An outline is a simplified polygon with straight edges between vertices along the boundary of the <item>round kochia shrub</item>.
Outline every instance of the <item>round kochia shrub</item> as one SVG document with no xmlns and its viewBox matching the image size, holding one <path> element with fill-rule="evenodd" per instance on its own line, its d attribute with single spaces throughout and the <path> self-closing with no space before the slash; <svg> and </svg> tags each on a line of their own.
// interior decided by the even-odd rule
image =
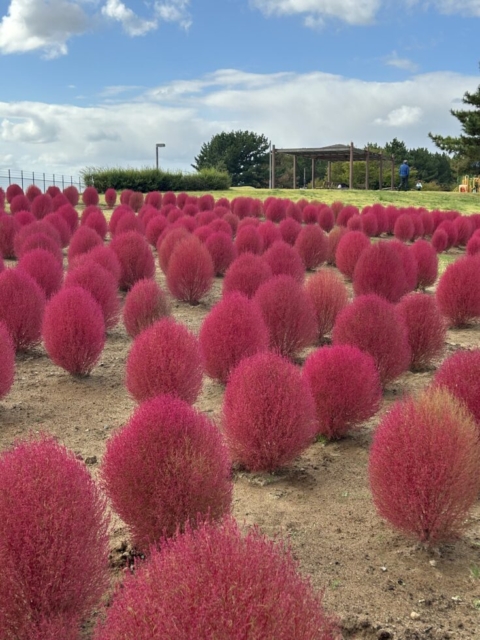
<svg viewBox="0 0 480 640">
<path fill-rule="evenodd" d="M 370 483 L 375 505 L 380 515 L 398 530 L 427 544 L 432 545 L 453 540 L 461 533 L 469 510 L 477 500 L 480 489 L 480 441 L 474 421 L 464 406 L 445 389 L 429 389 L 416 400 L 412 399 L 397 403 L 381 422 L 375 433 L 370 455 L 369 468 Z"/>
<path fill-rule="evenodd" d="M 307 225 L 301 229 L 294 246 L 300 257 L 306 270 L 312 270 L 318 267 L 326 261 L 328 249 L 328 241 L 327 237 L 320 227 L 315 225 Z"/>
<path fill-rule="evenodd" d="M 134 576 L 128 576 L 108 611 L 105 623 L 96 630 L 95 640 L 150 640 L 154 638 L 209 640 L 215 638 L 233 640 L 333 640 L 338 637 L 336 621 L 325 613 L 322 603 L 322 594 L 314 591 L 309 580 L 301 576 L 298 563 L 286 545 L 268 539 L 255 528 L 243 535 L 233 519 L 227 519 L 219 525 L 207 524 L 194 531 L 190 529 L 174 539 L 165 541 L 160 551 L 154 551 L 148 563 Z"/>
<path fill-rule="evenodd" d="M 307 358 L 303 371 L 304 378 L 310 387 L 316 406 L 317 432 L 331 439 L 343 438 L 350 431 L 375 414 L 379 407 L 382 395 L 382 391 L 379 375 L 373 358 L 356 347 L 347 345 L 319 348 Z"/>
<path fill-rule="evenodd" d="M 333 331 L 333 344 L 349 344 L 357 347 L 372 356 L 378 368 L 382 385 L 386 385 L 407 370 L 410 364 L 411 354 L 408 338 L 407 328 L 397 312 L 395 306 L 383 298 L 374 294 L 356 297 L 353 302 L 344 308 L 337 317 Z"/>
<path fill-rule="evenodd" d="M 6 324 L 2 321 L 0 321 L 0 400 L 6 396 L 10 390 L 14 382 L 15 364 L 15 352 L 14 345 L 7 328 Z"/>
<path fill-rule="evenodd" d="M 94 205 L 98 205 L 99 201 L 99 196 L 97 191 L 95 187 L 91 186 L 85 188 L 82 194 L 82 202 L 87 206 Z"/>
<path fill-rule="evenodd" d="M 41 336 L 41 329 L 45 303 L 45 295 L 33 278 L 27 272 L 18 269 L 6 269 L 0 272 L 0 320 L 5 323 L 12 339 L 16 351 L 22 351 L 39 343 Z"/>
<path fill-rule="evenodd" d="M 170 314 L 169 304 L 165 294 L 159 286 L 154 280 L 147 279 L 143 279 L 136 282 L 132 289 L 127 293 L 123 310 L 123 318 L 126 330 L 129 335 L 134 338 L 144 329 L 148 327 L 158 320 Z"/>
<path fill-rule="evenodd" d="M 440 312 L 434 296 L 422 293 L 412 293 L 402 298 L 398 304 L 397 309 L 407 328 L 408 338 L 411 350 L 411 359 L 410 368 L 414 371 L 420 371 L 431 365 L 433 359 L 440 356 L 444 349 L 446 330 L 446 324 Z"/>
<path fill-rule="evenodd" d="M 171 229 L 167 227 L 164 234 L 159 236 L 156 247 L 158 254 L 160 267 L 166 275 L 170 258 L 178 242 L 186 238 L 190 235 L 186 228 L 182 227 Z"/>
<path fill-rule="evenodd" d="M 151 250 L 144 236 L 135 231 L 129 231 L 118 235 L 112 240 L 110 246 L 115 253 L 119 261 L 121 268 L 121 273 L 119 283 L 120 289 L 124 290 L 128 290 L 139 280 L 145 278 L 153 278 L 155 273 L 155 261 Z"/>
<path fill-rule="evenodd" d="M 98 246 L 104 245 L 102 239 L 95 230 L 86 226 L 81 226 L 73 233 L 68 250 L 68 260 L 69 262 L 82 253 L 86 253 Z"/>
<path fill-rule="evenodd" d="M 259 230 L 263 225 L 264 229 L 268 222 L 272 225 L 266 228 L 270 230 L 270 234 L 273 234 L 272 229 L 275 229 L 280 234 L 280 238 L 276 239 L 283 239 L 283 241 L 293 246 L 302 228 L 301 224 L 291 217 L 288 217 L 281 221 L 278 227 L 273 223 L 271 221 L 267 221 L 261 224 Z"/>
<path fill-rule="evenodd" d="M 226 271 L 222 290 L 224 296 L 229 293 L 234 291 L 238 291 L 245 294 L 249 298 L 253 297 L 260 285 L 261 285 L 272 277 L 272 272 L 271 268 L 262 257 L 250 253 L 246 253 L 237 257 Z"/>
<path fill-rule="evenodd" d="M 1 569 L 0 592 L 0 636 L 6 640 L 21 639 L 76 640 L 81 637 L 80 624 L 90 615 L 109 585 L 108 566 L 108 522 L 106 514 L 106 501 L 99 491 L 84 464 L 72 453 L 46 436 L 37 441 L 23 442 L 0 456 L 0 480 L 2 488 L 0 496 L 0 547 Z M 88 562 L 84 551 L 88 549 Z"/>
<path fill-rule="evenodd" d="M 433 385 L 444 388 L 459 400 L 464 403 L 473 416 L 480 430 L 480 349 L 477 348 L 470 351 L 458 351 L 445 360 L 437 372 L 434 378 Z"/>
<path fill-rule="evenodd" d="M 336 265 L 336 251 L 341 238 L 349 232 L 345 227 L 341 226 L 334 226 L 332 230 L 328 233 L 328 239 L 327 264 L 332 265 Z"/>
<path fill-rule="evenodd" d="M 42 248 L 38 248 L 27 252 L 20 259 L 18 263 L 18 268 L 29 274 L 44 292 L 46 299 L 48 299 L 60 290 L 63 280 L 63 270 L 62 266 L 56 258 L 48 251 Z"/>
<path fill-rule="evenodd" d="M 252 223 L 238 228 L 235 240 L 235 247 L 238 254 L 249 252 L 255 254 L 262 254 L 263 250 L 263 240 L 257 228 Z"/>
<path fill-rule="evenodd" d="M 79 201 L 79 193 L 76 187 L 72 185 L 70 185 L 63 190 L 63 194 L 67 199 L 72 206 L 76 207 Z"/>
<path fill-rule="evenodd" d="M 357 260 L 353 274 L 353 284 L 355 295 L 376 294 L 394 303 L 411 290 L 408 281 L 401 255 L 393 245 L 393 241 L 380 241 L 368 247 Z"/>
<path fill-rule="evenodd" d="M 309 387 L 302 378 L 299 370 L 290 362 L 278 355 L 270 353 L 260 353 L 243 360 L 231 373 L 225 392 L 223 410 L 223 427 L 233 460 L 251 471 L 273 471 L 293 461 L 311 442 L 315 434 L 314 403 Z"/>
<path fill-rule="evenodd" d="M 161 541 L 164 536 L 173 536 L 177 530 L 183 531 L 187 523 L 198 524 L 202 520 L 217 520 L 229 512 L 232 498 L 232 482 L 230 478 L 230 463 L 228 451 L 216 426 L 185 402 L 169 395 L 161 395 L 147 401 L 137 408 L 125 427 L 120 430 L 108 441 L 101 472 L 104 487 L 114 509 L 130 529 L 134 544 L 144 551 Z"/>
<path fill-rule="evenodd" d="M 338 313 L 348 304 L 348 292 L 344 283 L 334 271 L 326 270 L 320 270 L 308 279 L 305 286 L 305 290 L 314 307 L 317 323 L 317 335 L 320 340 L 328 333 L 332 330 Z"/>
<path fill-rule="evenodd" d="M 419 239 L 410 247 L 410 251 L 414 257 L 417 263 L 417 286 L 421 288 L 425 288 L 433 285 L 437 279 L 438 273 L 438 256 L 431 243 L 423 239 Z"/>
<path fill-rule="evenodd" d="M 20 225 L 14 216 L 6 215 L 2 215 L 0 209 L 0 257 L 11 259 L 15 257 L 14 240 L 15 234 L 19 231 Z"/>
<path fill-rule="evenodd" d="M 81 254 L 74 259 L 70 265 L 74 267 L 87 261 L 92 261 L 110 272 L 114 277 L 117 285 L 121 276 L 121 267 L 118 259 L 114 251 L 108 246 L 102 244 L 95 247 L 86 253 Z"/>
<path fill-rule="evenodd" d="M 43 219 L 47 215 L 53 210 L 52 199 L 47 193 L 39 195 L 32 201 L 30 209 L 32 213 L 36 219 Z"/>
<path fill-rule="evenodd" d="M 232 292 L 225 297 L 212 309 L 203 322 L 199 336 L 199 340 L 207 375 L 222 383 L 226 383 L 230 373 L 242 359 L 267 350 L 269 342 L 269 333 L 261 312 L 256 303 L 239 292 Z"/>
<path fill-rule="evenodd" d="M 440 310 L 451 326 L 461 326 L 480 318 L 480 259 L 476 256 L 466 256 L 457 260 L 449 265 L 439 280 L 436 291 L 437 300 Z"/>
<path fill-rule="evenodd" d="M 236 250 L 230 235 L 221 231 L 210 234 L 205 242 L 205 246 L 209 252 L 213 262 L 214 268 L 214 273 L 217 275 L 223 275 L 236 257 Z"/>
<path fill-rule="evenodd" d="M 213 284 L 214 272 L 214 266 L 212 258 L 207 248 L 194 236 L 190 236 L 177 244 L 169 260 L 167 274 L 167 285 L 170 292 L 176 299 L 196 305 L 202 297 L 210 290 Z"/>
<path fill-rule="evenodd" d="M 202 385 L 203 366 L 198 339 L 182 325 L 169 318 L 163 318 L 144 330 L 137 336 L 129 353 L 126 368 L 126 386 L 131 395 L 139 402 L 161 394 L 170 394 L 180 398 L 191 404 L 195 402 Z"/>
<path fill-rule="evenodd" d="M 290 276 L 300 283 L 303 282 L 305 275 L 305 268 L 299 253 L 294 248 L 284 241 L 280 240 L 273 243 L 271 247 L 266 251 L 263 257 L 265 261 L 270 267 L 274 276 L 279 275 L 286 275 Z"/>
<path fill-rule="evenodd" d="M 335 263 L 340 272 L 349 279 L 352 280 L 355 267 L 360 257 L 370 246 L 370 239 L 362 231 L 349 231 L 339 240 L 335 255 Z"/>
<path fill-rule="evenodd" d="M 101 307 L 87 290 L 79 286 L 73 286 L 60 290 L 47 304 L 44 317 L 42 331 L 45 348 L 49 356 L 54 363 L 74 375 L 84 376 L 89 374 L 99 359 L 105 345 L 105 323 Z"/>
<path fill-rule="evenodd" d="M 117 194 L 116 190 L 112 188 L 108 188 L 105 192 L 105 201 L 107 205 L 109 208 L 113 208 L 116 202 L 117 198 Z"/>
<path fill-rule="evenodd" d="M 270 349 L 286 357 L 293 357 L 302 349 L 313 344 L 317 336 L 317 328 L 315 310 L 309 298 L 300 284 L 291 277 L 286 275 L 274 276 L 258 288 L 254 300 L 259 306 L 269 331 L 270 337 Z"/>
</svg>

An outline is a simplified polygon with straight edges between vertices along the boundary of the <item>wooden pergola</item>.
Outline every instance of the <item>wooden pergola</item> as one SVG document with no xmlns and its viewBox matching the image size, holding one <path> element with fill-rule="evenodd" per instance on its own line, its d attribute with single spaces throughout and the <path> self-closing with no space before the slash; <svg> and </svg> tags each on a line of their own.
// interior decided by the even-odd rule
<svg viewBox="0 0 480 640">
<path fill-rule="evenodd" d="M 383 189 L 383 161 L 389 159 L 381 153 L 371 151 L 367 148 L 365 149 L 355 148 L 353 142 L 349 145 L 337 144 L 324 147 L 314 148 L 304 148 L 278 149 L 273 145 L 271 151 L 271 161 L 270 165 L 271 171 L 271 188 L 275 189 L 275 160 L 276 154 L 284 154 L 293 156 L 293 188 L 296 189 L 297 167 L 297 157 L 302 157 L 311 158 L 312 166 L 312 189 L 315 189 L 315 162 L 318 160 L 324 160 L 328 162 L 327 169 L 327 184 L 331 186 L 331 163 L 341 161 L 349 161 L 350 165 L 349 170 L 349 188 L 353 189 L 353 163 L 356 161 L 365 161 L 366 165 L 365 172 L 365 189 L 369 189 L 369 164 L 370 160 L 379 161 L 379 188 Z M 390 159 L 392 167 L 391 186 L 392 191 L 395 187 L 395 162 L 393 154 Z"/>
</svg>

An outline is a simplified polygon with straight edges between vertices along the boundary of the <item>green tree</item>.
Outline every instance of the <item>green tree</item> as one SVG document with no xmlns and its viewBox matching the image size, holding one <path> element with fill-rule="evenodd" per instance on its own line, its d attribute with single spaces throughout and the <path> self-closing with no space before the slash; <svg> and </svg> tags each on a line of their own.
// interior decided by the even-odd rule
<svg viewBox="0 0 480 640">
<path fill-rule="evenodd" d="M 480 168 L 480 85 L 474 93 L 466 92 L 463 97 L 462 102 L 471 108 L 465 109 L 450 109 L 450 113 L 460 121 L 462 133 L 458 137 L 435 135 L 429 132 L 429 136 L 439 148 L 453 155 L 455 159 L 459 161 L 459 169 L 467 171 L 475 166 L 477 170 Z"/>
<path fill-rule="evenodd" d="M 268 187 L 269 160 L 268 155 L 269 141 L 264 135 L 246 131 L 235 131 L 233 132 L 224 132 L 214 135 L 210 141 L 202 145 L 199 155 L 195 159 L 195 163 L 191 166 L 198 171 L 207 168 L 213 168 L 226 171 L 230 174 L 233 186 Z"/>
</svg>

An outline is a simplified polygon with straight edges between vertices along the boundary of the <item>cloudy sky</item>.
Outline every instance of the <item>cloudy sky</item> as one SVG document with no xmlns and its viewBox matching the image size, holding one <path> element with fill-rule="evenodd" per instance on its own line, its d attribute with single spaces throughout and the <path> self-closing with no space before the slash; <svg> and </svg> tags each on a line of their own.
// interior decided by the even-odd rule
<svg viewBox="0 0 480 640">
<path fill-rule="evenodd" d="M 0 0 L 0 170 L 9 168 L 76 175 L 85 166 L 153 166 L 156 142 L 166 143 L 160 154 L 162 167 L 188 170 L 202 144 L 220 131 L 246 129 L 265 134 L 277 147 L 323 146 L 331 143 L 382 144 L 397 137 L 411 147 L 432 147 L 427 133 L 457 134 L 460 128 L 448 109 L 458 107 L 464 92 L 480 85 L 479 58 L 480 0 L 124 0 Z"/>
</svg>

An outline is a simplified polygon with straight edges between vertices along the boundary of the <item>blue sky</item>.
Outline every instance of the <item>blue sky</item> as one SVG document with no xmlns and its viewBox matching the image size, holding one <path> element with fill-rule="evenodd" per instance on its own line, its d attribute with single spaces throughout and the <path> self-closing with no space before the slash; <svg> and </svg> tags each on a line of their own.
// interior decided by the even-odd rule
<svg viewBox="0 0 480 640">
<path fill-rule="evenodd" d="M 382 144 L 396 137 L 405 141 L 408 147 L 432 147 L 427 132 L 458 134 L 459 126 L 448 110 L 457 106 L 465 90 L 473 91 L 480 84 L 479 61 L 480 0 L 332 0 L 21 0 L 0 0 L 0 167 L 71 174 L 86 166 L 145 166 L 154 163 L 156 142 L 165 142 L 161 157 L 162 167 L 188 169 L 203 142 L 222 130 L 248 129 L 264 134 L 278 147 L 322 146 L 330 143 Z"/>
</svg>

